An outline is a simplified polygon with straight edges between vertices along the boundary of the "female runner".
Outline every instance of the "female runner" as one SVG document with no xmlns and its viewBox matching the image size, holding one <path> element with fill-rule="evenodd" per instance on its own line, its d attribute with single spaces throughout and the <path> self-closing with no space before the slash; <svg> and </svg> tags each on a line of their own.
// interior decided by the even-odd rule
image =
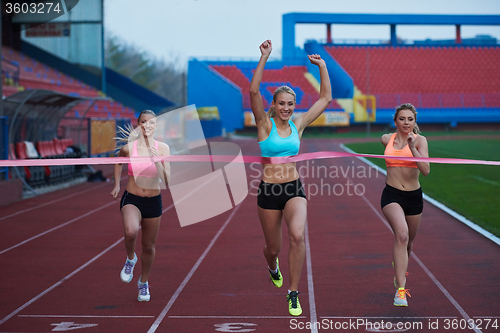
<svg viewBox="0 0 500 333">
<path fill-rule="evenodd" d="M 283 280 L 278 263 L 278 257 L 282 244 L 281 224 L 283 216 L 288 227 L 290 248 L 288 253 L 289 275 L 289 288 L 287 298 L 289 305 L 289 313 L 294 316 L 299 316 L 302 312 L 298 296 L 298 287 L 305 255 L 304 235 L 307 218 L 307 200 L 294 162 L 283 164 L 263 164 L 263 177 L 258 189 L 258 214 L 264 234 L 266 244 L 263 251 L 267 262 L 272 281 L 277 288 L 282 286 Z M 251 107 L 255 118 L 262 157 L 289 156 L 297 155 L 300 147 L 300 139 L 306 127 L 322 114 L 332 100 L 330 81 L 325 63 L 319 55 L 308 55 L 309 61 L 319 67 L 321 81 L 319 98 L 308 111 L 292 120 L 292 116 L 296 103 L 296 96 L 292 89 L 286 86 L 278 87 L 274 93 L 272 104 L 269 112 L 265 112 L 260 91 L 260 87 L 265 65 L 272 51 L 272 44 L 270 40 L 266 40 L 260 45 L 261 57 L 250 84 L 250 91 Z"/>
<path fill-rule="evenodd" d="M 419 174 L 428 175 L 430 171 L 430 166 L 428 162 L 415 162 L 402 160 L 386 159 L 387 172 L 386 184 L 381 197 L 381 204 L 382 210 L 392 229 L 395 237 L 393 249 L 393 262 L 395 275 L 394 284 L 397 289 L 393 305 L 400 306 L 408 306 L 406 295 L 411 296 L 405 287 L 409 255 L 419 228 L 423 209 L 423 203 L 422 192 L 419 181 Z M 408 103 L 400 105 L 396 110 L 394 120 L 397 131 L 391 134 L 385 134 L 380 138 L 385 147 L 385 155 L 415 157 L 428 157 L 428 146 L 426 138 L 419 134 L 419 129 L 416 123 L 416 117 L 417 113 L 413 105 Z"/>
<path fill-rule="evenodd" d="M 138 280 L 138 301 L 150 301 L 150 293 L 148 281 L 155 255 L 155 244 L 159 230 L 162 211 L 161 186 L 163 189 L 170 179 L 170 163 L 159 162 L 155 163 L 151 162 L 141 163 L 132 161 L 128 165 L 128 181 L 120 202 L 120 208 L 124 229 L 125 248 L 127 253 L 127 258 L 123 268 L 120 273 L 120 277 L 123 282 L 129 283 L 133 277 L 133 271 L 138 259 L 134 249 L 140 227 L 142 230 L 141 275 Z M 122 141 L 129 142 L 120 148 L 118 156 L 123 157 L 152 156 L 165 156 L 170 155 L 170 150 L 167 144 L 154 140 L 153 136 L 156 128 L 156 114 L 149 109 L 141 112 L 138 118 L 138 124 L 140 128 L 130 132 Z M 113 198 L 117 200 L 120 190 L 120 181 L 122 170 L 122 164 L 116 164 L 114 170 L 115 186 L 111 193 Z M 129 139 L 130 135 L 138 137 Z"/>
</svg>

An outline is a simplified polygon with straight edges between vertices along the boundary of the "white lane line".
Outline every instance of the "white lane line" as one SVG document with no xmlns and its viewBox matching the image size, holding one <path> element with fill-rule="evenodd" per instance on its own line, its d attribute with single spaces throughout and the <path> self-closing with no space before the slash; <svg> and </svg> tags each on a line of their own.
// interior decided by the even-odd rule
<svg viewBox="0 0 500 333">
<path fill-rule="evenodd" d="M 163 214 L 167 211 L 174 207 L 176 205 L 172 204 L 171 205 L 163 210 L 162 213 Z"/>
<path fill-rule="evenodd" d="M 442 210 L 456 219 L 492 241 L 498 245 L 500 245 L 500 238 L 494 235 L 490 232 L 486 230 L 481 227 L 463 216 L 452 210 L 443 204 L 432 198 L 424 193 L 423 196 L 424 200 L 425 200 L 438 208 Z M 365 158 L 363 157 L 355 157 L 372 167 L 376 169 L 381 173 L 386 175 L 386 171 Z M 344 150 L 351 153 L 357 153 L 342 144 L 338 145 Z"/>
<path fill-rule="evenodd" d="M 411 319 L 446 319 L 459 318 L 456 316 L 418 316 L 414 317 L 396 316 L 322 316 L 319 318 L 332 319 Z"/>
<path fill-rule="evenodd" d="M 85 214 L 71 220 L 53 228 L 41 233 L 15 245 L 1 251 L 0 250 L 0 255 L 7 252 L 22 245 L 42 236 L 60 228 L 72 223 L 80 219 L 109 206 L 117 202 L 118 201 L 112 201 L 112 202 L 88 212 Z M 189 195 L 195 192 L 199 188 L 203 186 L 215 177 L 214 176 L 196 188 L 178 201 L 179 203 L 189 197 Z M 167 207 L 161 212 L 164 213 L 176 205 L 174 203 Z M 61 199 L 57 199 L 57 201 L 63 200 Z M 64 198 L 65 199 L 71 196 L 68 196 Z M 50 202 L 54 204 L 54 201 Z M 81 194 L 82 192 L 77 193 Z M 122 179 L 124 178 L 126 177 L 122 177 Z M 102 184 L 105 185 L 107 184 Z"/>
<path fill-rule="evenodd" d="M 186 315 L 184 316 L 168 316 L 168 318 L 181 319 L 284 319 L 303 318 L 308 318 L 304 316 L 290 317 L 292 316 L 194 316 Z"/>
<path fill-rule="evenodd" d="M 306 222 L 305 229 L 305 237 L 306 257 L 307 273 L 308 287 L 309 303 L 310 311 L 311 333 L 318 333 L 317 322 L 317 316 L 314 289 L 313 279 L 312 266 L 311 256 L 308 227 L 308 225 Z"/>
<path fill-rule="evenodd" d="M 419 264 L 429 276 L 432 280 L 438 287 L 446 296 L 455 307 L 468 323 L 471 319 L 465 311 L 451 295 L 430 271 L 413 252 L 412 256 Z M 481 332 L 480 330 L 476 329 L 473 330 L 476 332 Z"/>
<path fill-rule="evenodd" d="M 486 179 L 482 177 L 474 175 L 471 175 L 471 178 L 475 179 L 480 181 L 491 185 L 498 186 L 500 185 L 500 183 Z"/>
<path fill-rule="evenodd" d="M 37 318 L 121 318 L 119 319 L 126 318 L 154 318 L 154 316 L 125 316 L 127 315 L 121 316 L 114 316 L 94 315 L 18 315 L 18 317 Z"/>
<path fill-rule="evenodd" d="M 413 251 L 410 255 L 416 260 L 419 265 L 427 274 L 436 285 L 447 298 L 454 306 L 466 321 L 472 320 L 465 311 L 451 295 L 437 279 L 427 268 L 417 256 Z M 363 194 L 362 198 L 388 228 L 392 233 L 392 229 L 389 224 L 386 220 Z M 380 171 L 380 168 L 376 166 L 372 163 L 363 158 L 358 158 L 364 162 L 368 162 L 367 164 L 377 167 Z M 349 152 L 354 152 L 346 147 L 342 145 L 339 146 L 343 149 Z M 474 327 L 474 331 L 477 333 L 482 332 L 482 331 Z M 352 181 L 353 180 L 348 177 L 345 178 L 349 179 Z M 385 169 L 383 173 L 386 174 Z"/>
<path fill-rule="evenodd" d="M 494 235 L 490 232 L 484 229 L 478 225 L 461 215 L 450 209 L 446 206 L 423 193 L 423 198 L 428 202 L 447 213 L 459 221 L 468 226 L 472 229 L 489 239 L 498 245 L 500 245 L 500 238 Z"/>
<path fill-rule="evenodd" d="M 94 213 L 110 206 L 117 203 L 114 201 L 107 204 L 88 212 L 62 224 L 32 237 L 17 244 L 1 251 L 0 250 L 0 254 L 3 254 L 11 250 L 29 242 L 33 240 L 65 226 L 77 221 Z"/>
<path fill-rule="evenodd" d="M 109 185 L 108 183 L 104 183 L 99 185 L 98 185 L 85 190 L 80 191 L 63 197 L 58 199 L 55 199 L 51 201 L 32 207 L 22 210 L 16 212 L 6 216 L 0 217 L 0 221 L 1 221 L 8 218 L 16 216 L 20 214 L 28 212 L 45 206 L 65 200 L 71 198 L 75 196 L 80 195 L 93 190 Z"/>
<path fill-rule="evenodd" d="M 214 237 L 203 253 L 182 282 L 158 317 L 148 331 L 148 333 L 152 333 L 156 331 L 161 323 L 176 300 L 188 282 L 207 255 L 219 237 L 225 229 L 238 210 L 242 206 L 240 204 L 235 207 L 230 215 Z"/>
<path fill-rule="evenodd" d="M 454 306 L 462 316 L 467 322 L 471 319 L 465 311 L 451 295 L 437 279 L 419 259 L 413 251 L 411 255 L 417 262 L 419 265 L 427 274 L 436 285 L 447 298 Z M 362 198 L 368 205 L 392 232 L 392 230 L 386 219 L 381 216 L 375 208 L 368 200 L 363 194 Z M 477 333 L 482 332 L 482 331 L 474 327 L 474 331 Z"/>
<path fill-rule="evenodd" d="M 123 241 L 123 237 L 122 237 L 106 249 L 100 253 L 83 265 L 50 287 L 44 291 L 21 306 L 1 320 L 0 321 L 0 325 L 1 325 L 14 316 L 27 307 L 33 303 L 38 300 L 46 294 L 54 289 L 73 276 L 88 266 L 110 250 L 119 243 Z"/>
<path fill-rule="evenodd" d="M 82 270 L 96 260 L 110 250 L 124 239 L 122 236 L 120 239 L 107 248 L 107 249 L 100 253 L 85 264 L 65 277 L 55 284 L 38 295 L 29 301 L 1 320 L 0 321 L 0 325 L 1 325 L 8 320 L 14 316 L 28 306 L 33 303 L 52 290 L 77 273 Z M 173 204 L 168 207 L 161 212 L 164 213 L 175 206 Z M 110 203 L 111 204 L 115 203 L 115 201 Z M 1 333 L 6 333 L 4 332 L 0 332 Z"/>
</svg>

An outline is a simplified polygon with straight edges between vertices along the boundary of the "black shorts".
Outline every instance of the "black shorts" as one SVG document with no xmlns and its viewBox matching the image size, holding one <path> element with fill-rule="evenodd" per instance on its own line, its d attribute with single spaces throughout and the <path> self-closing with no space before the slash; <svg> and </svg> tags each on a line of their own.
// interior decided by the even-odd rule
<svg viewBox="0 0 500 333">
<path fill-rule="evenodd" d="M 131 204 L 137 207 L 141 213 L 142 218 L 154 218 L 162 216 L 162 199 L 161 194 L 153 197 L 143 197 L 132 194 L 127 191 L 124 191 L 120 203 L 120 211 L 126 204 Z"/>
<path fill-rule="evenodd" d="M 258 191 L 257 200 L 258 206 L 264 209 L 279 210 L 283 210 L 286 204 L 291 198 L 298 197 L 302 197 L 306 199 L 306 195 L 303 187 L 299 179 L 285 183 L 278 183 L 274 184 L 261 181 Z"/>
<path fill-rule="evenodd" d="M 382 208 L 391 203 L 397 203 L 401 206 L 403 210 L 405 215 L 417 215 L 422 213 L 423 209 L 423 196 L 421 188 L 411 191 L 404 191 L 400 190 L 388 185 L 387 184 L 382 193 L 381 200 L 381 208 Z"/>
</svg>

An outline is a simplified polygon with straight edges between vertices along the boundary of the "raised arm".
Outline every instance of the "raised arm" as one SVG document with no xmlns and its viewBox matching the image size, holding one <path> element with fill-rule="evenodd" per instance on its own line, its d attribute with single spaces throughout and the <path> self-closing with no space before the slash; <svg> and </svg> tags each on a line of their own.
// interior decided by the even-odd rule
<svg viewBox="0 0 500 333">
<path fill-rule="evenodd" d="M 268 124 L 269 120 L 263 106 L 262 97 L 260 93 L 260 84 L 262 80 L 265 65 L 272 51 L 272 44 L 270 40 L 265 40 L 260 46 L 261 56 L 258 64 L 250 83 L 250 96 L 251 108 L 254 115 L 256 124 L 259 132 L 265 130 Z"/>
<path fill-rule="evenodd" d="M 294 122 L 298 129 L 300 135 L 307 126 L 320 116 L 323 111 L 327 108 L 332 99 L 331 89 L 331 85 L 328 72 L 325 61 L 317 54 L 313 54 L 308 56 L 311 63 L 319 67 L 320 75 L 320 94 L 319 98 L 306 113 L 301 116 L 296 118 Z"/>
</svg>

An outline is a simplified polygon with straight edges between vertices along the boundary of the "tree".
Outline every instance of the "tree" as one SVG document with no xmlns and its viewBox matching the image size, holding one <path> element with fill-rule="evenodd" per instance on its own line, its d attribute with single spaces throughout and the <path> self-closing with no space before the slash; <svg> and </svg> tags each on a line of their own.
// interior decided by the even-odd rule
<svg viewBox="0 0 500 333">
<path fill-rule="evenodd" d="M 129 78 L 134 82 L 160 95 L 177 104 L 181 105 L 185 104 L 185 78 L 186 72 L 177 65 L 180 62 L 175 59 L 169 62 L 159 59 L 148 54 L 132 44 L 126 42 L 116 36 L 108 35 L 106 39 L 106 67 L 111 69 Z"/>
</svg>

